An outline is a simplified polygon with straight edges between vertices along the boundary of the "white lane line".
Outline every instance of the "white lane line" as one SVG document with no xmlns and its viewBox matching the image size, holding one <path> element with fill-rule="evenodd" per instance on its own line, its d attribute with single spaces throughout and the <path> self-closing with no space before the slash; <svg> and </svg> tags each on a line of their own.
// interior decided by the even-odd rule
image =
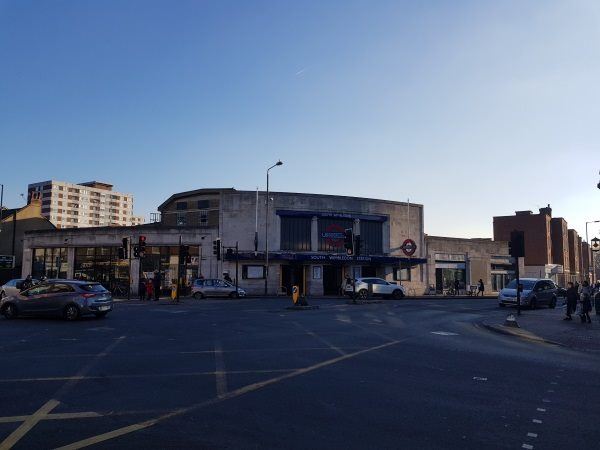
<svg viewBox="0 0 600 450">
<path fill-rule="evenodd" d="M 458 333 L 442 331 L 434 331 L 430 333 L 433 334 L 445 336 L 454 336 L 458 335 Z"/>
<path fill-rule="evenodd" d="M 538 424 L 542 424 L 542 421 L 538 419 L 533 419 L 532 422 Z"/>
<path fill-rule="evenodd" d="M 485 377 L 479 377 L 475 376 L 477 377 L 473 377 L 473 380 L 480 381 L 485 381 L 489 380 Z"/>
<path fill-rule="evenodd" d="M 546 391 L 549 393 L 554 393 L 555 391 L 551 389 Z"/>
<path fill-rule="evenodd" d="M 221 398 L 226 394 L 228 390 L 227 385 L 227 378 L 222 348 L 220 341 L 216 340 L 214 345 L 215 365 L 215 369 L 216 387 L 217 397 Z"/>
<path fill-rule="evenodd" d="M 522 448 L 529 450 L 533 449 L 534 448 L 533 445 L 527 444 L 523 443 L 525 444 L 522 444 Z"/>
<path fill-rule="evenodd" d="M 536 438 L 538 437 L 538 434 L 537 433 L 533 433 L 529 432 L 528 434 L 527 432 L 527 437 Z"/>
<path fill-rule="evenodd" d="M 25 420 L 21 425 L 2 442 L 0 444 L 0 450 L 9 450 L 19 441 L 41 420 L 48 415 L 48 413 L 58 406 L 61 403 L 53 398 L 47 402 L 39 409 Z"/>
<path fill-rule="evenodd" d="M 544 408 L 537 408 L 537 411 L 540 412 L 546 412 L 546 409 Z"/>
<path fill-rule="evenodd" d="M 545 403 L 551 403 L 551 400 L 547 399 L 542 399 L 542 402 Z"/>
</svg>

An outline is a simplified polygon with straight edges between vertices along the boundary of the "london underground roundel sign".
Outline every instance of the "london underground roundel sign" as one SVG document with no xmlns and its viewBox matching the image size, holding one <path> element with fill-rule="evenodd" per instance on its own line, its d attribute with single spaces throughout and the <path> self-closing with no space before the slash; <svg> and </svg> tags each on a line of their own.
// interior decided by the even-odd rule
<svg viewBox="0 0 600 450">
<path fill-rule="evenodd" d="M 410 256 L 411 256 L 416 252 L 417 246 L 414 240 L 410 239 L 406 239 L 400 247 L 405 254 L 405 255 Z"/>
</svg>

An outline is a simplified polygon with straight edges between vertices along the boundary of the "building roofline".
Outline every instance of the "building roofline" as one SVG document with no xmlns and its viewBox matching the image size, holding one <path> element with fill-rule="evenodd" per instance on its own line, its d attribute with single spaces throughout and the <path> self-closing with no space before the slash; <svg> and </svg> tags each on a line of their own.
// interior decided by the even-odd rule
<svg viewBox="0 0 600 450">
<path fill-rule="evenodd" d="M 204 188 L 200 189 L 173 194 L 157 208 L 160 212 L 165 205 L 175 200 L 189 196 L 201 194 L 218 194 L 225 193 L 255 194 L 257 192 L 253 190 L 237 190 L 234 188 Z M 371 201 L 399 205 L 408 205 L 408 202 L 403 202 L 385 199 L 378 199 L 366 197 L 346 196 L 342 195 L 328 194 L 304 193 L 277 191 L 269 191 L 270 194 L 275 195 L 318 197 L 325 197 L 366 201 Z M 419 203 L 412 203 L 411 201 L 410 205 L 423 208 L 423 205 Z M 264 194 L 267 192 L 258 190 L 259 194 Z"/>
</svg>

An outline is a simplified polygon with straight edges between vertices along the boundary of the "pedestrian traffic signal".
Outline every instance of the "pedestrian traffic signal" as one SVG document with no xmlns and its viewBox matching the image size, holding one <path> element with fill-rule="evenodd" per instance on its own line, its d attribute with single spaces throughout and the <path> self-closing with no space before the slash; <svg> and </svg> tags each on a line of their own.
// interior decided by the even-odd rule
<svg viewBox="0 0 600 450">
<path fill-rule="evenodd" d="M 133 248 L 133 254 L 134 258 L 139 258 L 140 256 L 140 252 L 139 247 L 138 245 L 134 245 Z"/>
<path fill-rule="evenodd" d="M 511 256 L 516 258 L 525 256 L 524 235 L 523 231 L 515 230 L 511 232 L 509 244 L 509 253 Z"/>
<path fill-rule="evenodd" d="M 146 236 L 140 235 L 138 239 L 138 249 L 139 257 L 143 258 L 144 256 L 145 258 L 146 244 Z"/>
<path fill-rule="evenodd" d="M 346 250 L 347 255 L 353 255 L 354 253 L 354 238 L 353 229 L 349 228 L 345 230 L 344 237 L 344 247 Z"/>
<path fill-rule="evenodd" d="M 360 256 L 362 248 L 362 241 L 360 235 L 357 235 L 353 238 L 355 239 L 354 244 L 354 255 L 356 256 Z"/>
<path fill-rule="evenodd" d="M 218 261 L 219 260 L 221 259 L 221 240 L 222 239 L 218 238 L 217 239 L 213 241 L 213 255 L 215 255 Z"/>
<path fill-rule="evenodd" d="M 122 241 L 122 246 L 118 248 L 118 253 L 119 259 L 127 259 L 128 257 L 128 238 L 123 238 Z"/>
</svg>

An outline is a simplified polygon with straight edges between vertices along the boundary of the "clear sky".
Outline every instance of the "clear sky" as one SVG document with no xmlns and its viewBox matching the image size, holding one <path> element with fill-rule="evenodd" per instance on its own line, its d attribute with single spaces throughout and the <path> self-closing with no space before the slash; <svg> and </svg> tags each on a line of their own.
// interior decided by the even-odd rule
<svg viewBox="0 0 600 450">
<path fill-rule="evenodd" d="M 583 233 L 586 220 L 600 219 L 600 191 L 596 187 L 600 165 L 600 4 L 597 0 L 483 1 L 290 0 L 258 1 L 0 0 L 0 176 L 8 206 L 17 206 L 28 183 L 50 179 L 77 182 L 101 179 L 135 195 L 135 212 L 146 216 L 172 193 L 204 187 L 232 187 L 243 189 L 265 188 L 265 169 L 280 157 L 285 163 L 272 171 L 271 186 L 273 190 L 352 195 L 424 203 L 426 232 L 437 235 L 479 237 L 492 236 L 492 217 L 551 204 L 556 214 Z"/>
</svg>

